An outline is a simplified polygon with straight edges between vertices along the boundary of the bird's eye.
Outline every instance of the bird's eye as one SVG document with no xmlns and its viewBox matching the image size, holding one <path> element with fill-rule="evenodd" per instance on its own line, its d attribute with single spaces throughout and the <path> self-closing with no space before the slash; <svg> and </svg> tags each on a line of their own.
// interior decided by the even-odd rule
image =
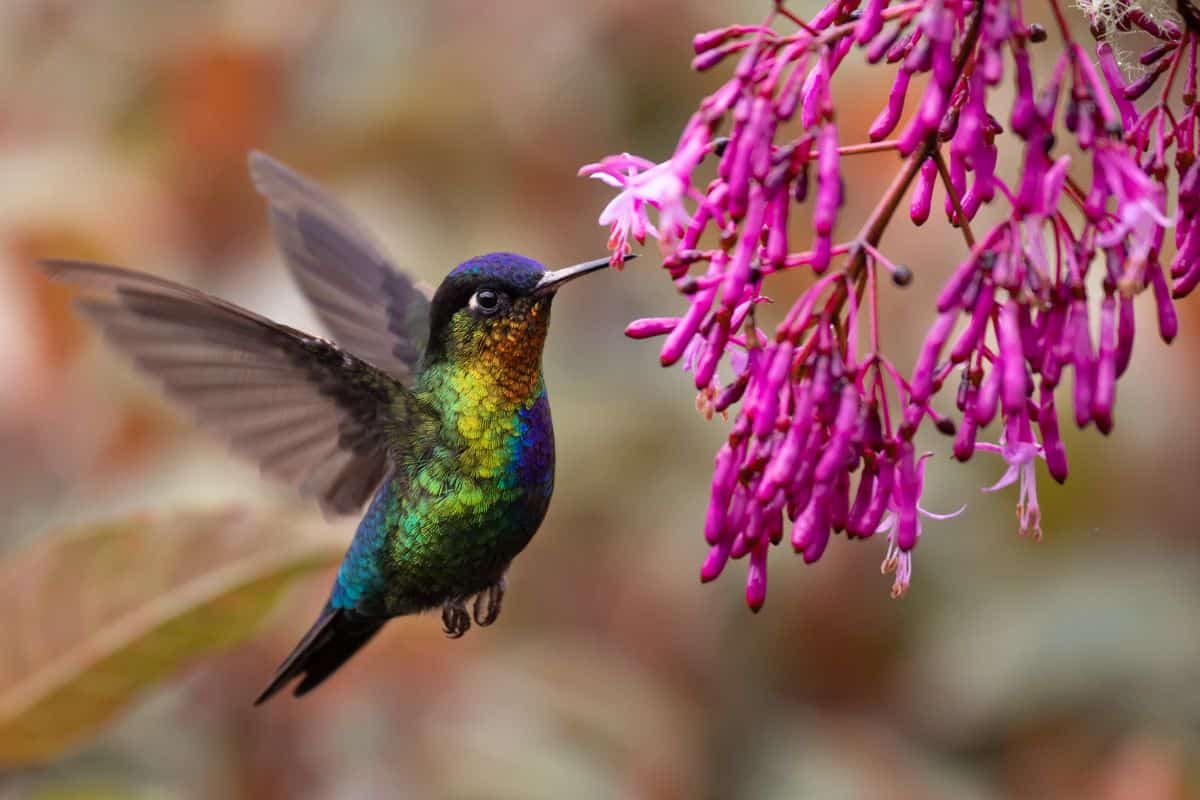
<svg viewBox="0 0 1200 800">
<path fill-rule="evenodd" d="M 490 289 L 481 289 L 472 296 L 469 304 L 472 310 L 484 315 L 491 315 L 495 313 L 499 310 L 501 303 L 501 299 L 499 293 Z"/>
</svg>

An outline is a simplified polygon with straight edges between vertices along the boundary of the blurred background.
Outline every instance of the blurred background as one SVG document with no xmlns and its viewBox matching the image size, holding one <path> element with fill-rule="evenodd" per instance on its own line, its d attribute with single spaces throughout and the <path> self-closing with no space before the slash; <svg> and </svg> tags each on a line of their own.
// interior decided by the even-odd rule
<svg viewBox="0 0 1200 800">
<path fill-rule="evenodd" d="M 610 192 L 574 175 L 581 164 L 624 150 L 664 159 L 692 109 L 725 73 L 695 75 L 688 68 L 694 32 L 761 18 L 767 4 L 750 0 L 474 3 L 371 0 L 136 0 L 9 0 L 0 6 L 0 565 L 1 591 L 0 738 L 27 735 L 11 725 L 13 686 L 51 669 L 60 684 L 85 683 L 69 700 L 35 708 L 38 725 L 66 724 L 108 705 L 108 720 L 53 753 L 0 770 L 0 797 L 491 798 L 1200 798 L 1200 545 L 1193 502 L 1200 459 L 1199 308 L 1182 308 L 1183 333 L 1168 350 L 1154 337 L 1151 307 L 1143 307 L 1135 362 L 1120 386 L 1114 433 L 1070 432 L 1071 480 L 1061 488 L 1040 471 L 1044 542 L 1017 537 L 1013 489 L 982 495 L 1004 466 L 984 453 L 963 468 L 948 461 L 949 440 L 933 440 L 925 503 L 936 512 L 969 505 L 957 520 L 926 523 L 909 596 L 894 602 L 879 569 L 884 542 L 836 542 L 812 569 L 782 549 L 772 552 L 769 600 L 756 617 L 742 604 L 743 561 L 709 587 L 697 581 L 711 459 L 727 425 L 695 414 L 689 378 L 658 367 L 656 345 L 625 340 L 621 329 L 633 317 L 676 314 L 684 306 L 650 258 L 575 286 L 558 300 L 545 362 L 559 440 L 558 492 L 539 535 L 514 565 L 501 624 L 450 643 L 433 616 L 397 621 L 314 696 L 249 705 L 317 612 L 355 521 L 332 524 L 209 440 L 75 319 L 67 292 L 40 277 L 33 259 L 52 255 L 106 260 L 182 280 L 298 327 L 320 330 L 269 242 L 264 210 L 245 173 L 246 150 L 260 147 L 332 187 L 413 275 L 433 284 L 452 266 L 480 252 L 515 249 L 556 267 L 603 255 L 606 232 L 594 223 Z M 107 684 L 70 671 L 104 648 L 126 609 L 170 601 L 180 573 L 224 557 L 203 543 L 163 550 L 180 532 L 171 515 L 237 506 L 258 521 L 214 532 L 212 541 L 282 554 L 293 531 L 325 547 L 263 612 L 258 636 L 175 665 L 170 654 L 189 649 L 180 635 L 149 656 L 135 647 Z M 902 217 L 884 243 L 918 275 L 912 287 L 884 290 L 888 348 L 905 365 L 930 322 L 931 296 L 963 250 L 958 233 L 932 221 L 918 235 Z M 96 559 L 55 550 L 55 530 L 136 515 L 153 531 Z M 851 57 L 836 91 L 844 135 L 862 136 L 890 89 Z M 857 227 L 895 166 L 888 154 L 850 160 L 844 234 Z M 781 282 L 767 289 L 785 301 L 801 283 Z"/>
</svg>

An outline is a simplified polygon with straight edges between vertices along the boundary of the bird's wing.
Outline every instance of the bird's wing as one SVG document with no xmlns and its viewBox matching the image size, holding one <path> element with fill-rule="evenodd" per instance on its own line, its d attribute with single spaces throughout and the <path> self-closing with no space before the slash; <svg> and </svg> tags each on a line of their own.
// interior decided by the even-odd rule
<svg viewBox="0 0 1200 800">
<path fill-rule="evenodd" d="M 317 184 L 257 150 L 249 156 L 249 170 L 256 188 L 269 202 L 269 214 L 274 234 L 296 281 L 339 344 L 410 386 L 429 332 L 430 293 L 397 270 L 348 211 Z"/>
<path fill-rule="evenodd" d="M 71 261 L 49 261 L 42 263 L 50 276 L 86 290 L 78 305 L 100 328 L 108 340 L 131 356 L 139 367 L 160 381 L 169 395 L 196 413 L 201 423 L 228 440 L 234 451 L 258 463 L 265 473 L 296 485 L 303 494 L 317 499 L 326 513 L 350 513 L 360 509 L 386 475 L 393 456 L 387 448 L 387 431 L 404 425 L 413 407 L 411 395 L 399 382 L 325 340 L 308 335 L 201 292 L 153 276 L 104 265 Z"/>
</svg>

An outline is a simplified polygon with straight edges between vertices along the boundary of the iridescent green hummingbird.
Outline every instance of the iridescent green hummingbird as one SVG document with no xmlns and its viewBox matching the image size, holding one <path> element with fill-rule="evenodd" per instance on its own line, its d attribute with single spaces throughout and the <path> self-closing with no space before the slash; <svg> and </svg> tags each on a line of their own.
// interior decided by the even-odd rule
<svg viewBox="0 0 1200 800">
<path fill-rule="evenodd" d="M 371 501 L 340 567 L 326 607 L 256 701 L 261 704 L 297 677 L 296 697 L 314 689 L 371 639 L 389 618 L 441 608 L 445 633 L 457 639 L 475 624 L 489 626 L 500 613 L 507 567 L 541 525 L 553 491 L 554 436 L 541 363 L 553 297 L 564 283 L 606 266 L 606 258 L 552 271 L 523 256 L 498 252 L 470 259 L 449 273 L 432 298 L 394 267 L 346 210 L 313 182 L 262 153 L 252 153 L 248 164 L 256 188 L 267 198 L 273 231 L 293 276 L 338 343 L 304 333 L 186 286 L 115 267 L 71 261 L 45 261 L 49 274 L 89 292 L 79 305 L 113 343 L 239 453 L 259 463 L 265 473 L 290 482 L 332 514 L 356 512 Z"/>
</svg>

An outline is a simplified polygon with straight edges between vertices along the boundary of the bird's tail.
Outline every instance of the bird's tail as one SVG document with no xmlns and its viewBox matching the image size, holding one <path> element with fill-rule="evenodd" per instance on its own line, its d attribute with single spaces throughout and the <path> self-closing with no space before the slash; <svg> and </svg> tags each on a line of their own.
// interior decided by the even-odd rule
<svg viewBox="0 0 1200 800">
<path fill-rule="evenodd" d="M 299 697 L 314 689 L 334 672 L 373 637 L 384 624 L 384 620 L 366 618 L 349 611 L 331 608 L 327 606 L 293 651 L 281 665 L 270 683 L 254 702 L 256 706 L 262 704 L 297 677 L 304 675 L 292 694 Z"/>
</svg>

